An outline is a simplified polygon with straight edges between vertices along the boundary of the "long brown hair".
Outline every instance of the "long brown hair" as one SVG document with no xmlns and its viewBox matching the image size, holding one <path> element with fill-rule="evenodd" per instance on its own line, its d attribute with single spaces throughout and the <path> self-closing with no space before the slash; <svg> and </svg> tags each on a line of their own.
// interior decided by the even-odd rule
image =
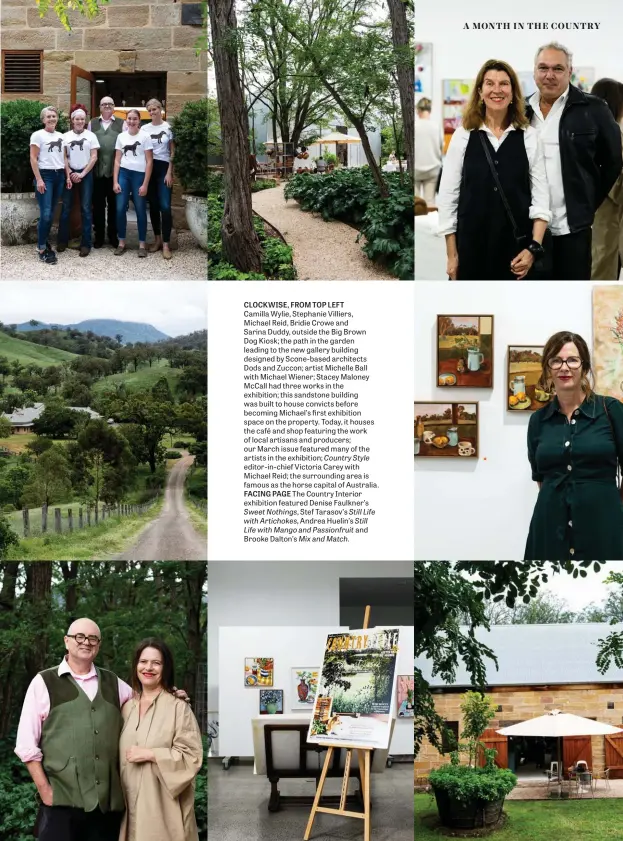
<svg viewBox="0 0 623 841">
<path fill-rule="evenodd" d="M 548 340 L 543 350 L 541 375 L 538 382 L 537 387 L 551 393 L 554 391 L 553 382 L 548 364 L 549 360 L 557 356 L 564 345 L 568 343 L 573 343 L 577 346 L 582 365 L 581 387 L 588 400 L 593 396 L 594 378 L 589 350 L 586 342 L 580 335 L 569 331 L 560 331 L 551 336 Z"/>
<path fill-rule="evenodd" d="M 481 98 L 481 93 L 486 73 L 491 70 L 505 72 L 510 78 L 512 89 L 512 100 L 508 108 L 507 117 L 508 125 L 513 125 L 516 129 L 529 127 L 529 122 L 525 113 L 525 103 L 520 83 L 516 73 L 508 63 L 497 59 L 489 59 L 483 65 L 479 71 L 469 100 L 464 110 L 462 124 L 466 130 L 479 129 L 484 122 L 486 110 L 485 105 Z"/>
</svg>

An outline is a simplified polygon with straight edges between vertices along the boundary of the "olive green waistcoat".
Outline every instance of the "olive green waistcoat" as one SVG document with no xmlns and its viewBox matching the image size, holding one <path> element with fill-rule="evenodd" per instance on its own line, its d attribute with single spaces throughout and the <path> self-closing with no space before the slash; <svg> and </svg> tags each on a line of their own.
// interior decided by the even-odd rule
<svg viewBox="0 0 623 841">
<path fill-rule="evenodd" d="M 123 119 L 115 118 L 107 130 L 103 129 L 101 121 L 97 118 L 94 118 L 91 123 L 91 130 L 96 136 L 100 144 L 98 151 L 97 163 L 93 170 L 96 177 L 112 177 L 115 154 L 115 146 L 117 138 L 122 131 L 123 127 Z"/>
<path fill-rule="evenodd" d="M 58 676 L 58 667 L 40 672 L 50 695 L 50 712 L 42 727 L 41 748 L 43 756 L 42 764 L 53 789 L 53 806 L 71 806 L 90 812 L 99 807 L 102 812 L 123 811 L 125 806 L 119 775 L 119 738 L 122 726 L 117 677 L 110 671 L 98 668 L 98 691 L 92 702 L 69 673 Z"/>
</svg>

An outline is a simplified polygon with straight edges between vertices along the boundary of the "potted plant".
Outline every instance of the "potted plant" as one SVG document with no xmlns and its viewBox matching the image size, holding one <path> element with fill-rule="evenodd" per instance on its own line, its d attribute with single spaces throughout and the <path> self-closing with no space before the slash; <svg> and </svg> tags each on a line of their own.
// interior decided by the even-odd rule
<svg viewBox="0 0 623 841">
<path fill-rule="evenodd" d="M 172 125 L 176 144 L 174 160 L 174 170 L 185 191 L 183 197 L 186 203 L 186 217 L 189 227 L 199 245 L 207 252 L 208 244 L 208 215 L 207 211 L 208 177 L 207 161 L 208 147 L 204 139 L 208 136 L 208 99 L 204 98 L 200 100 L 187 102 L 179 115 L 172 119 Z"/>
<path fill-rule="evenodd" d="M 516 785 L 518 778 L 509 770 L 496 767 L 494 758 L 498 751 L 485 748 L 480 739 L 488 724 L 495 715 L 495 706 L 491 699 L 478 692 L 467 692 L 461 705 L 464 716 L 464 727 L 460 737 L 468 740 L 451 753 L 451 763 L 442 768 L 431 771 L 429 778 L 437 804 L 438 811 L 442 825 L 455 829 L 468 829 L 496 826 L 501 816 L 505 798 Z M 459 751 L 468 751 L 468 764 L 461 765 L 459 759 Z M 476 761 L 484 755 L 485 767 L 475 767 Z"/>
<path fill-rule="evenodd" d="M 41 110 L 49 103 L 19 99 L 2 102 L 0 106 L 0 164 L 3 179 L 1 189 L 1 221 L 2 243 L 6 245 L 27 243 L 29 230 L 39 216 L 39 209 L 34 190 L 34 177 L 30 164 L 30 135 L 43 127 L 40 117 Z M 60 112 L 57 129 L 61 133 L 69 129 L 68 118 Z"/>
</svg>

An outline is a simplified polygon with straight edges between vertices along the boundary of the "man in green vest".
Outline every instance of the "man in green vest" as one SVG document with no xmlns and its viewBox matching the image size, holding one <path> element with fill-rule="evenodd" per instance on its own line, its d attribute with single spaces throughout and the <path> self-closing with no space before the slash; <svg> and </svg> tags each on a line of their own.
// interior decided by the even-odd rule
<svg viewBox="0 0 623 841">
<path fill-rule="evenodd" d="M 100 116 L 90 120 L 89 128 L 97 137 L 100 145 L 97 162 L 94 171 L 93 202 L 93 222 L 95 230 L 94 248 L 101 248 L 104 244 L 105 232 L 107 228 L 109 242 L 115 249 L 118 245 L 116 222 L 116 195 L 113 189 L 113 167 L 115 156 L 115 146 L 117 138 L 123 129 L 124 120 L 114 116 L 115 103 L 111 96 L 105 95 L 100 102 Z"/>
<path fill-rule="evenodd" d="M 99 627 L 88 618 L 73 621 L 64 639 L 67 654 L 59 666 L 41 671 L 32 681 L 26 694 L 19 725 L 15 752 L 25 763 L 38 790 L 42 803 L 39 814 L 39 841 L 117 841 L 125 804 L 119 776 L 118 742 L 122 724 L 121 707 L 132 695 L 132 688 L 111 672 L 93 665 L 102 640 Z"/>
</svg>

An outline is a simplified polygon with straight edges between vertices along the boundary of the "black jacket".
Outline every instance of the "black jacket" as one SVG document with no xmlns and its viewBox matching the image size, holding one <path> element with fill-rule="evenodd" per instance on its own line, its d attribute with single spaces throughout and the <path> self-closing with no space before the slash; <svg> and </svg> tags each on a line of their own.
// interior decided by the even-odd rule
<svg viewBox="0 0 623 841">
<path fill-rule="evenodd" d="M 569 226 L 572 233 L 591 226 L 597 209 L 606 197 L 621 173 L 623 164 L 621 131 L 604 100 L 583 92 L 571 84 L 568 97 L 560 120 L 559 139 L 563 185 Z M 528 118 L 532 120 L 534 109 L 528 104 L 526 111 Z"/>
</svg>

